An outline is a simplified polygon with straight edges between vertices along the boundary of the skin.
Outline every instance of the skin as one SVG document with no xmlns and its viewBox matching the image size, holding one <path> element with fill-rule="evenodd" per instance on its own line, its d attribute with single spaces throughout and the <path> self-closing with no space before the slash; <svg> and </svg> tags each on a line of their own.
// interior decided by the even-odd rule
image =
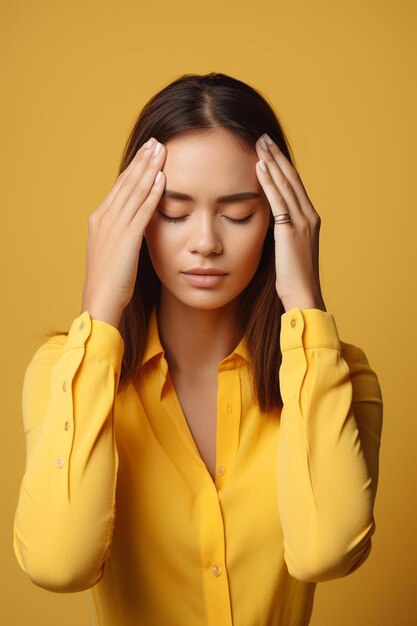
<svg viewBox="0 0 417 626">
<path fill-rule="evenodd" d="M 193 197 L 193 202 L 176 199 L 163 195 L 144 233 L 153 265 L 161 283 L 161 304 L 158 314 L 159 331 L 170 370 L 191 379 L 212 375 L 220 361 L 232 352 L 240 338 L 236 336 L 237 297 L 249 283 L 258 266 L 270 217 L 270 206 L 256 173 L 257 153 L 243 148 L 236 136 L 225 129 L 174 138 L 164 143 L 167 153 L 163 171 L 166 178 L 165 190 L 181 191 Z M 206 288 L 190 285 L 180 273 L 197 266 L 214 266 L 228 274 L 218 285 Z M 260 194 L 258 198 L 222 203 L 216 202 L 216 197 L 250 191 Z M 168 222 L 160 213 L 173 217 L 186 217 L 182 222 Z M 235 224 L 227 218 L 240 219 L 252 216 L 247 223 Z"/>
<path fill-rule="evenodd" d="M 163 195 L 144 233 L 155 270 L 161 281 L 161 305 L 158 315 L 160 334 L 170 369 L 177 375 L 200 381 L 207 372 L 207 380 L 211 380 L 219 362 L 231 352 L 240 338 L 236 336 L 237 297 L 251 280 L 258 266 L 271 213 L 275 219 L 283 214 L 292 217 L 290 222 L 274 224 L 276 288 L 285 310 L 314 308 L 326 311 L 319 280 L 319 235 L 321 220 L 310 200 L 298 173 L 279 148 L 265 133 L 257 140 L 255 150 L 247 150 L 229 130 L 218 130 L 175 138 L 165 143 L 166 159 L 162 168 L 164 187 Z M 187 283 L 180 273 L 196 266 L 213 266 L 227 272 L 225 279 L 216 286 L 208 288 L 196 287 Z M 261 194 L 257 198 L 240 202 L 216 203 L 217 196 L 250 191 Z M 192 202 L 169 198 L 168 189 L 193 196 Z M 241 219 L 251 215 L 248 223 L 234 224 L 229 219 Z M 168 222 L 162 215 L 185 218 L 178 222 Z"/>
</svg>

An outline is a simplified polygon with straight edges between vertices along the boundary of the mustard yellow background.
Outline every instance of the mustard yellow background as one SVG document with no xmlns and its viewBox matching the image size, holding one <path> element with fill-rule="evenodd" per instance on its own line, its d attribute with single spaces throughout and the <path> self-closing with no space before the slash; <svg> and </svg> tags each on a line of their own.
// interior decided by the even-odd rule
<svg viewBox="0 0 417 626">
<path fill-rule="evenodd" d="M 416 116 L 417 4 L 411 0 L 289 1 L 194 0 L 145 2 L 124 0 L 104 1 L 3 0 L 0 5 L 1 129 L 1 203 L 2 363 L 1 485 L 3 497 L 1 520 L 1 595 L 0 622 L 8 626 L 88 626 L 87 593 L 55 594 L 35 586 L 18 567 L 12 548 L 13 518 L 24 467 L 25 452 L 21 416 L 21 392 L 24 370 L 48 328 L 67 329 L 80 311 L 88 217 L 114 183 L 124 144 L 138 112 L 151 95 L 182 73 L 218 71 L 235 76 L 260 89 L 276 110 L 290 140 L 304 185 L 322 220 L 320 240 L 321 280 L 327 310 L 333 314 L 342 340 L 361 346 L 379 377 L 385 401 L 379 488 L 375 512 L 377 527 L 368 561 L 350 577 L 318 584 L 311 626 L 411 626 L 417 624 L 416 561 L 417 550 L 416 477 L 417 418 L 414 397 L 416 389 L 416 273 L 417 261 Z"/>
</svg>

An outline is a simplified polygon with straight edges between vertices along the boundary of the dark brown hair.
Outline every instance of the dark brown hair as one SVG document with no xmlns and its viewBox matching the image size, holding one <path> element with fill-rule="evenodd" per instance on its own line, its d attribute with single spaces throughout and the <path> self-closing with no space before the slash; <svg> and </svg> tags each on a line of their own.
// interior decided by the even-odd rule
<svg viewBox="0 0 417 626">
<path fill-rule="evenodd" d="M 139 148 L 152 136 L 163 144 L 175 136 L 219 129 L 228 129 L 239 139 L 243 148 L 252 151 L 259 136 L 265 132 L 274 140 L 290 162 L 295 163 L 287 138 L 275 112 L 264 96 L 258 91 L 244 82 L 225 74 L 213 72 L 205 75 L 186 74 L 173 81 L 157 93 L 145 104 L 134 125 L 126 144 L 119 169 L 118 175 L 127 167 Z M 240 312 L 237 322 L 241 337 L 245 332 L 251 361 L 250 365 L 253 399 L 261 412 L 267 414 L 282 407 L 279 380 L 281 360 L 280 340 L 281 316 L 285 311 L 276 291 L 275 284 L 276 278 L 273 221 L 271 212 L 269 227 L 264 240 L 262 253 L 258 267 L 250 282 L 239 296 Z M 123 312 L 119 327 L 125 346 L 119 383 L 119 391 L 137 378 L 146 348 L 148 323 L 153 305 L 159 302 L 160 282 L 151 262 L 145 238 L 143 238 L 139 257 L 138 274 L 132 299 Z M 47 335 L 68 334 L 68 332 L 52 331 Z"/>
</svg>

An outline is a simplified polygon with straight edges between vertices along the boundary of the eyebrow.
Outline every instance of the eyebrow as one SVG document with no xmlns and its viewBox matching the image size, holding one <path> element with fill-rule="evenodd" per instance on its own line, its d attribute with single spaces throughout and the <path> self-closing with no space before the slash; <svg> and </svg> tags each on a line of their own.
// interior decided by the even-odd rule
<svg viewBox="0 0 417 626">
<path fill-rule="evenodd" d="M 261 194 L 257 192 L 241 192 L 236 194 L 220 196 L 216 198 L 215 202 L 224 203 L 234 201 L 242 201 L 261 197 Z M 191 196 L 184 193 L 171 190 L 165 189 L 161 197 L 165 197 L 172 198 L 187 201 L 194 201 L 195 199 Z"/>
</svg>

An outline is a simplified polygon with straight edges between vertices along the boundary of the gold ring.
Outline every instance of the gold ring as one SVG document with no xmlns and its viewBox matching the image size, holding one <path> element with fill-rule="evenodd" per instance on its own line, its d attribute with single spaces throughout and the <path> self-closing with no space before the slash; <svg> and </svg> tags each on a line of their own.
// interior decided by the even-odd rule
<svg viewBox="0 0 417 626">
<path fill-rule="evenodd" d="M 292 222 L 292 219 L 290 213 L 283 213 L 285 214 L 275 215 L 274 216 L 274 220 L 275 224 L 282 223 Z"/>
</svg>

